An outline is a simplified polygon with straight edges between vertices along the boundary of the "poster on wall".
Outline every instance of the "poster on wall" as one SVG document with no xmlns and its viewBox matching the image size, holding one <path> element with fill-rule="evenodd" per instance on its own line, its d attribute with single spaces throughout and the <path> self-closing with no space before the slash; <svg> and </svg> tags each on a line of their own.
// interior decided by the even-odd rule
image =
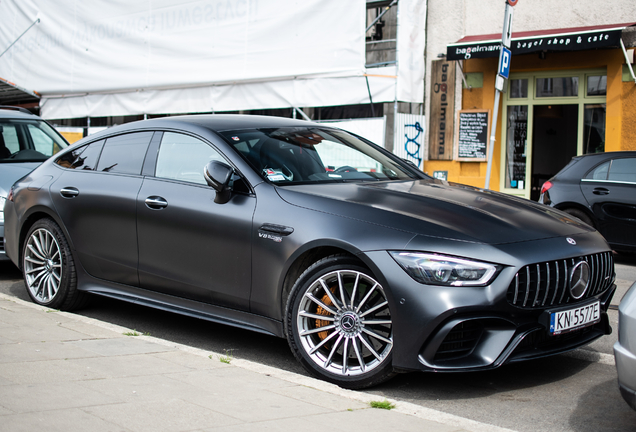
<svg viewBox="0 0 636 432">
<path fill-rule="evenodd" d="M 455 159 L 459 161 L 468 162 L 483 162 L 487 161 L 487 151 L 490 134 L 490 125 L 489 120 L 490 114 L 490 110 L 480 110 L 472 109 L 470 110 L 461 110 L 458 112 L 457 129 L 457 141 Z"/>
<path fill-rule="evenodd" d="M 455 89 L 455 61 L 437 60 L 432 62 L 431 71 L 430 105 L 429 156 L 429 160 L 452 160 L 453 154 L 454 115 Z"/>
<path fill-rule="evenodd" d="M 412 162 L 419 168 L 423 169 L 424 154 L 425 116 L 399 113 L 395 116 L 394 139 L 394 146 L 393 153 L 402 158 Z"/>
</svg>

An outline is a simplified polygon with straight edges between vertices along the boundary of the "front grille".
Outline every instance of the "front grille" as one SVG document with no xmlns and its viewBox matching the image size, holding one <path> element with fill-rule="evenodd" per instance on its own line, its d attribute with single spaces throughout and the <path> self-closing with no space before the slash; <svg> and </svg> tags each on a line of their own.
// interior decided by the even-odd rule
<svg viewBox="0 0 636 432">
<path fill-rule="evenodd" d="M 464 357 L 468 355 L 473 351 L 481 336 L 484 328 L 482 323 L 476 320 L 462 322 L 455 326 L 447 335 L 435 355 L 435 361 L 445 361 L 452 360 Z"/>
<path fill-rule="evenodd" d="M 612 284 L 615 278 L 613 257 L 611 251 L 582 257 L 532 264 L 521 268 L 512 281 L 507 292 L 507 299 L 510 305 L 526 309 L 536 309 L 561 305 L 575 300 L 570 294 L 569 285 L 570 273 L 576 264 L 582 261 L 586 261 L 590 270 L 590 278 L 588 287 L 582 298 L 576 300 L 582 300 L 605 292 Z"/>
<path fill-rule="evenodd" d="M 0 252 L 4 252 L 5 251 L 4 246 L 4 241 L 3 237 L 0 237 Z"/>
</svg>

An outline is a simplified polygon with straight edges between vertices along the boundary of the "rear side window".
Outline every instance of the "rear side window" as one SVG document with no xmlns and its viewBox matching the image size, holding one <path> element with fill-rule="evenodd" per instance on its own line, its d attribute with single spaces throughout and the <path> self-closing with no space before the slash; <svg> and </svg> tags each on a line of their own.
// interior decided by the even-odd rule
<svg viewBox="0 0 636 432">
<path fill-rule="evenodd" d="M 636 158 L 625 158 L 623 159 L 617 159 L 613 160 L 611 164 L 609 173 L 608 180 L 612 181 L 627 182 L 631 182 L 636 183 Z"/>
<path fill-rule="evenodd" d="M 586 179 L 597 180 L 607 180 L 607 176 L 609 171 L 609 168 L 611 161 L 607 161 L 594 169 L 586 176 Z"/>
<path fill-rule="evenodd" d="M 56 160 L 56 163 L 64 168 L 86 170 L 94 170 L 96 169 L 100 154 L 105 140 L 97 141 L 88 145 L 77 148 L 70 152 L 66 153 Z"/>
<path fill-rule="evenodd" d="M 140 175 L 147 149 L 154 132 L 136 132 L 113 137 L 107 139 L 101 154 L 97 168 L 98 171 L 127 174 Z"/>
<path fill-rule="evenodd" d="M 595 180 L 603 180 L 619 182 L 625 182 L 636 183 L 636 158 L 624 158 L 620 159 L 616 159 L 603 163 L 591 171 L 586 177 L 586 179 Z"/>
</svg>

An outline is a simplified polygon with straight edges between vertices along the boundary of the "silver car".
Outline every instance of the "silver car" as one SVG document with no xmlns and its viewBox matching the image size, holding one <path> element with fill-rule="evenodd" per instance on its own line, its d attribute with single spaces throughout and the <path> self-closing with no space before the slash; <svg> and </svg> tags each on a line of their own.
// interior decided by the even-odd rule
<svg viewBox="0 0 636 432">
<path fill-rule="evenodd" d="M 57 131 L 44 120 L 25 109 L 7 106 L 0 106 L 0 261 L 7 260 L 4 244 L 4 204 L 12 185 L 18 180 L 29 173 L 52 155 L 67 147 L 68 143 Z"/>
<path fill-rule="evenodd" d="M 614 351 L 618 376 L 618 383 L 622 396 L 632 409 L 636 410 L 636 281 L 623 298 L 619 306 L 619 323 L 618 340 L 614 346 Z"/>
</svg>

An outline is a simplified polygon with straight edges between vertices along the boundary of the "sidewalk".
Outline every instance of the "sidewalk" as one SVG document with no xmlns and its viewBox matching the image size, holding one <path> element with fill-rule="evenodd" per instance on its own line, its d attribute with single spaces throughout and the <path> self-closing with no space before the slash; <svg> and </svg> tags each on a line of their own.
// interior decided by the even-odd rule
<svg viewBox="0 0 636 432">
<path fill-rule="evenodd" d="M 485 432 L 506 430 L 404 402 L 392 401 L 397 407 L 391 411 L 369 407 L 369 402 L 380 398 L 365 393 L 346 390 L 322 381 L 240 359 L 231 359 L 229 364 L 220 361 L 223 355 L 205 351 L 147 336 L 127 336 L 132 330 L 69 313 L 50 310 L 0 293 L 0 431 L 92 431 L 253 431 L 270 430 L 367 432 L 376 430 L 440 432 L 461 431 Z"/>
</svg>

